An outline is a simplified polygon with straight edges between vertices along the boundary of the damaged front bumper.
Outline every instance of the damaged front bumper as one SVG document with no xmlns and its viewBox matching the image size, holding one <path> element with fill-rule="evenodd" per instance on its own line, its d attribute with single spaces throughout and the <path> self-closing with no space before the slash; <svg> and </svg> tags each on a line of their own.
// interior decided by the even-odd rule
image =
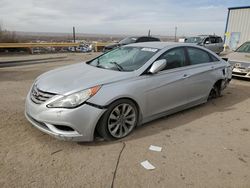
<svg viewBox="0 0 250 188">
<path fill-rule="evenodd" d="M 95 128 L 97 124 L 99 119 L 105 111 L 107 109 L 102 109 L 86 104 L 84 104 L 78 107 L 73 109 L 53 108 L 47 108 L 46 103 L 38 105 L 33 102 L 32 103 L 29 93 L 26 99 L 25 110 L 25 115 L 28 121 L 35 127 L 41 131 L 52 136 L 61 140 L 72 141 L 94 141 L 94 136 Z"/>
</svg>

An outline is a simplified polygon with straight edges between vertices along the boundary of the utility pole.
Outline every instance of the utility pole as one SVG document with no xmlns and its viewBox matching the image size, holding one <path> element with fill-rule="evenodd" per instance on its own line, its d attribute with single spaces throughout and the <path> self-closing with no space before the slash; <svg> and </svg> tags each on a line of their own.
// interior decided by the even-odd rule
<svg viewBox="0 0 250 188">
<path fill-rule="evenodd" d="M 76 42 L 75 37 L 75 27 L 73 25 L 73 42 L 75 43 Z M 74 46 L 74 51 L 76 51 L 76 46 Z"/>
<path fill-rule="evenodd" d="M 149 28 L 148 34 L 149 38 L 151 34 L 150 32 L 151 32 Z"/>
<path fill-rule="evenodd" d="M 177 27 L 175 25 L 175 42 L 177 42 Z"/>
<path fill-rule="evenodd" d="M 73 25 L 73 41 L 75 44 L 75 27 Z"/>
</svg>

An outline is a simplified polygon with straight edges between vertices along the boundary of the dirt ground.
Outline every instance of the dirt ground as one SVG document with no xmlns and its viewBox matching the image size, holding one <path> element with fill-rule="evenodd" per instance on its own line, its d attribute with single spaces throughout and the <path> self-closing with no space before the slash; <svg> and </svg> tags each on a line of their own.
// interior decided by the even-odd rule
<svg viewBox="0 0 250 188">
<path fill-rule="evenodd" d="M 131 135 L 121 141 L 111 142 L 79 143 L 59 141 L 43 133 L 31 126 L 24 116 L 24 102 L 29 88 L 36 77 L 44 72 L 57 67 L 77 62 L 95 56 L 96 54 L 68 55 L 67 61 L 6 68 L 0 68 L 0 187 L 105 187 L 132 187 L 206 187 L 210 188 L 221 187 L 237 187 L 246 188 L 250 187 L 250 82 L 243 80 L 233 80 L 230 85 L 225 91 L 223 97 L 211 101 L 206 104 L 154 121 L 136 129 Z M 157 169 L 150 171 L 145 170 L 139 163 L 148 159 Z M 163 147 L 162 152 L 149 151 L 148 148 L 151 144 Z"/>
</svg>

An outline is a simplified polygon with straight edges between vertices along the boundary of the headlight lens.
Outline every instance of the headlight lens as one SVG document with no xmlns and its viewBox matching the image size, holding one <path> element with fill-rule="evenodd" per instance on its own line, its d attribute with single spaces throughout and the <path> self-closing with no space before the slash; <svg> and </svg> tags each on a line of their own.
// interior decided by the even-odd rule
<svg viewBox="0 0 250 188">
<path fill-rule="evenodd" d="M 47 105 L 48 108 L 73 108 L 77 107 L 82 104 L 91 97 L 95 95 L 99 90 L 101 86 L 96 86 L 91 88 L 78 92 L 72 94 L 61 98 Z"/>
</svg>

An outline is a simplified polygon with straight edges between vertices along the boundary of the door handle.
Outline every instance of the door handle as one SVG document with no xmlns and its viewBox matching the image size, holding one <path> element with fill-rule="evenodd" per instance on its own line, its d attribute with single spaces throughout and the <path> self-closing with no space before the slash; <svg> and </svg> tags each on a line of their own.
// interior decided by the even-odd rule
<svg viewBox="0 0 250 188">
<path fill-rule="evenodd" d="M 188 74 L 184 74 L 183 77 L 184 78 L 188 78 L 190 76 Z"/>
<path fill-rule="evenodd" d="M 213 66 L 211 66 L 211 69 L 214 70 L 216 68 Z"/>
</svg>

